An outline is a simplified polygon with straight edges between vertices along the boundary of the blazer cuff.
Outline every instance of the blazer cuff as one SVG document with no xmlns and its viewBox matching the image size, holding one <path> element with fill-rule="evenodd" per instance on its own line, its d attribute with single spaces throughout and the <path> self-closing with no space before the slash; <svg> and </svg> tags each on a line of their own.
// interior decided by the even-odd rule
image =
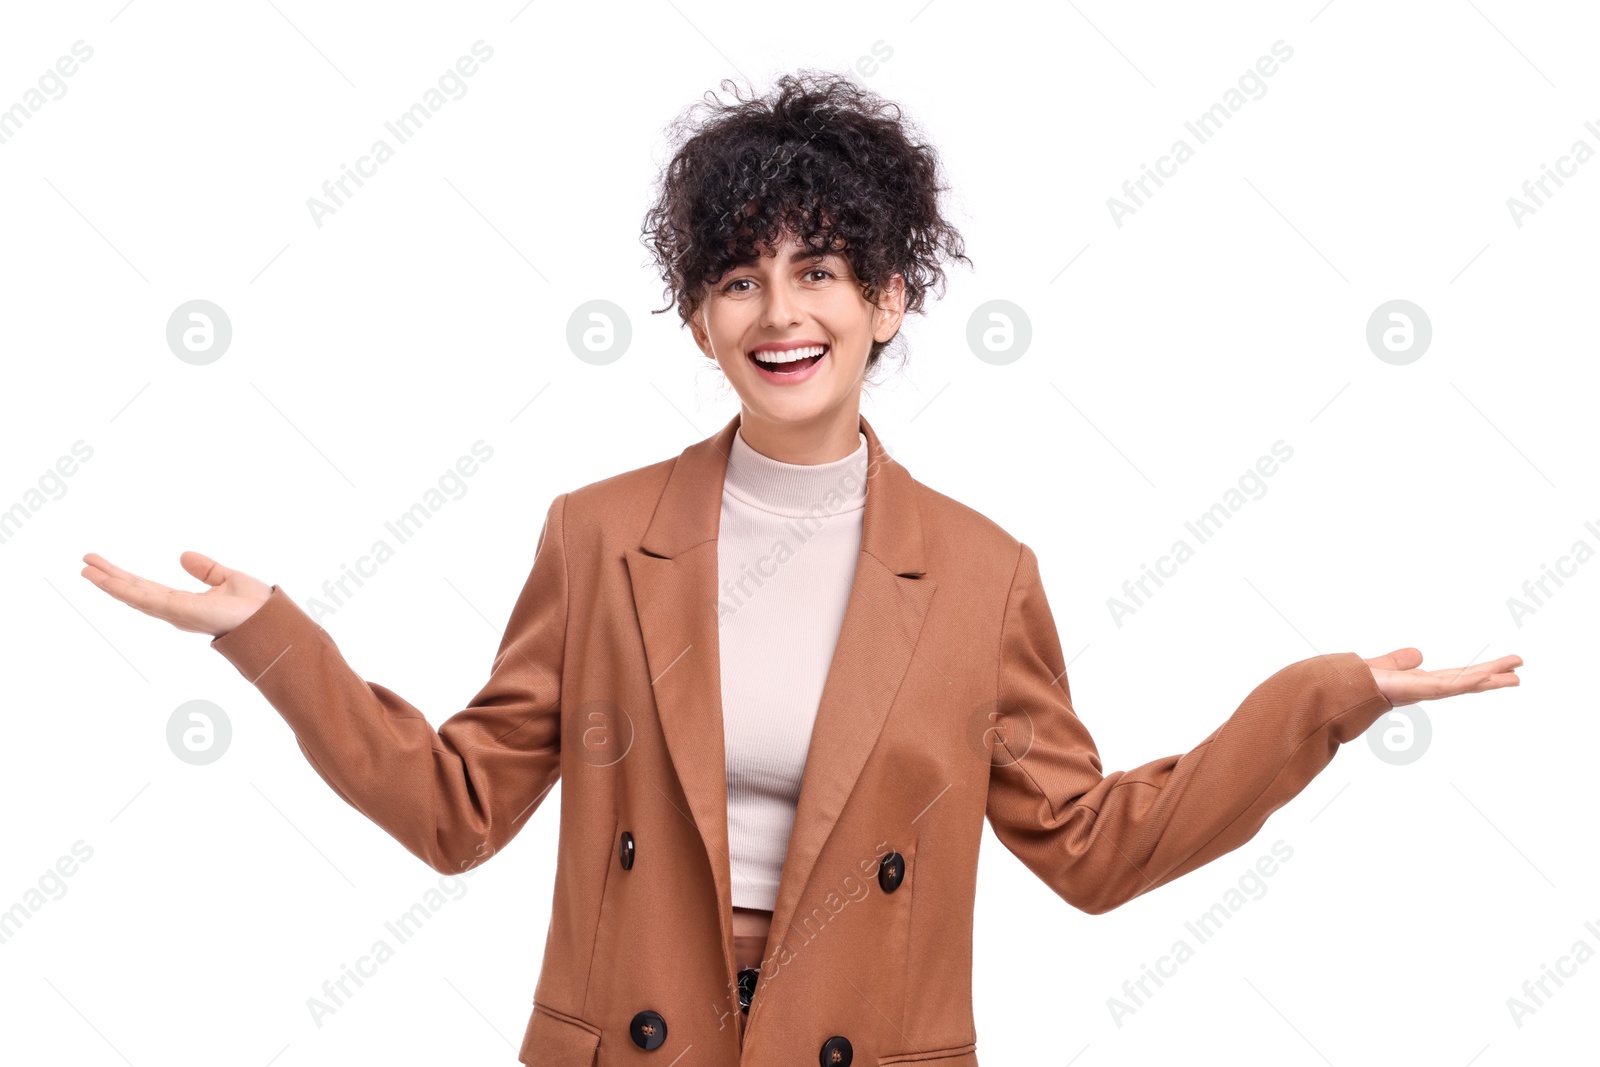
<svg viewBox="0 0 1600 1067">
<path fill-rule="evenodd" d="M 325 631 L 290 598 L 279 585 L 273 585 L 268 599 L 252 614 L 235 628 L 213 639 L 209 644 L 233 665 L 245 679 L 254 685 L 289 647 L 297 643 L 320 641 Z"/>
<path fill-rule="evenodd" d="M 1313 664 L 1327 672 L 1327 676 L 1344 685 L 1345 693 L 1339 703 L 1346 708 L 1330 720 L 1333 737 L 1342 744 L 1358 737 L 1383 715 L 1394 707 L 1378 686 L 1372 671 L 1361 656 L 1353 652 L 1341 652 L 1314 657 L 1304 662 Z"/>
</svg>

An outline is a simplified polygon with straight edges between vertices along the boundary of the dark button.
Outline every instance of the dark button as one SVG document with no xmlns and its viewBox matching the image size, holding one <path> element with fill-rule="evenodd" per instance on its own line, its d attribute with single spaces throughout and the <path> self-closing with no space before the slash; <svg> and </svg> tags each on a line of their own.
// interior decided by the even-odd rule
<svg viewBox="0 0 1600 1067">
<path fill-rule="evenodd" d="M 833 1036 L 826 1040 L 821 1047 L 820 1060 L 822 1067 L 849 1067 L 852 1059 L 852 1047 L 849 1041 L 843 1036 Z"/>
<path fill-rule="evenodd" d="M 631 869 L 633 864 L 635 849 L 633 836 L 630 832 L 624 831 L 621 836 L 619 852 L 621 866 L 626 870 Z"/>
<path fill-rule="evenodd" d="M 893 892 L 902 882 L 905 871 L 905 861 L 903 856 L 897 852 L 892 851 L 881 859 L 878 875 L 879 884 L 885 892 Z"/>
<path fill-rule="evenodd" d="M 738 984 L 738 994 L 741 1011 L 748 1014 L 749 1009 L 757 983 L 759 975 L 759 968 L 753 967 L 746 967 L 739 970 L 737 974 Z"/>
<path fill-rule="evenodd" d="M 644 1010 L 637 1013 L 630 1022 L 630 1033 L 635 1044 L 644 1049 L 651 1050 L 658 1048 L 664 1043 L 667 1035 L 667 1026 L 663 1016 L 652 1010 Z"/>
</svg>

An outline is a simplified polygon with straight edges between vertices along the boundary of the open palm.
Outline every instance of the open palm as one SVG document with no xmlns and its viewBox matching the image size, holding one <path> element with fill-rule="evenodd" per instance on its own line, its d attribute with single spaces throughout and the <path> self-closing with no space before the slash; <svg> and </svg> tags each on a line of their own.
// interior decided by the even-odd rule
<svg viewBox="0 0 1600 1067">
<path fill-rule="evenodd" d="M 1385 655 L 1363 660 L 1371 669 L 1378 687 L 1393 705 L 1398 706 L 1467 693 L 1520 685 L 1520 679 L 1513 670 L 1523 664 L 1522 657 L 1513 654 L 1467 667 L 1426 671 L 1417 669 L 1424 658 L 1418 648 L 1406 647 Z"/>
<path fill-rule="evenodd" d="M 271 586 L 243 572 L 228 568 L 198 552 L 186 551 L 178 558 L 184 570 L 211 587 L 198 593 L 174 589 L 119 568 L 95 553 L 84 554 L 82 576 L 113 597 L 149 615 L 167 621 L 180 630 L 210 634 L 215 637 L 229 632 L 256 611 L 270 596 Z"/>
</svg>

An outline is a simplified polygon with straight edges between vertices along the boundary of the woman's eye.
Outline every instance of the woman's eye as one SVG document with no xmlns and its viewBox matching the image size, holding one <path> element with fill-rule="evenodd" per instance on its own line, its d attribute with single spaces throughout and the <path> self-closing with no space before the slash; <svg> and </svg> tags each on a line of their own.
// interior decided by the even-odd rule
<svg viewBox="0 0 1600 1067">
<path fill-rule="evenodd" d="M 738 290 L 734 289 L 735 286 L 748 284 L 750 280 L 741 278 L 733 280 L 723 287 L 723 291 L 728 292 L 741 292 L 746 290 Z"/>
<path fill-rule="evenodd" d="M 816 274 L 820 274 L 826 277 L 833 277 L 832 272 L 824 268 L 812 268 L 806 272 L 807 276 Z"/>
</svg>

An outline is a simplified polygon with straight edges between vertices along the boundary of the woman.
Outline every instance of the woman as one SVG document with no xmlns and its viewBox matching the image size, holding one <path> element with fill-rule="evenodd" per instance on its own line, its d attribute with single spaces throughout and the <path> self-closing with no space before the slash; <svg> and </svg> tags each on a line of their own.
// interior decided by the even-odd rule
<svg viewBox="0 0 1600 1067">
<path fill-rule="evenodd" d="M 545 957 L 521 1054 L 527 1064 L 589 1064 L 649 1049 L 719 1063 L 823 1062 L 977 1064 L 970 1000 L 972 894 L 981 822 L 1068 902 L 1101 913 L 1238 847 L 1330 761 L 1336 749 L 1395 706 L 1518 684 L 1516 655 L 1458 670 L 1422 671 L 1415 648 L 1362 661 L 1352 653 L 1323 654 L 1279 670 L 1192 752 L 1105 776 L 1092 740 L 1072 710 L 1060 648 L 1033 552 L 986 518 L 910 478 L 858 412 L 862 387 L 907 315 L 944 283 L 941 261 L 966 261 L 960 237 L 940 211 L 939 162 L 893 106 L 842 77 L 784 77 L 770 94 L 687 112 L 644 231 L 680 317 L 738 394 L 741 410 L 721 431 L 677 456 L 561 495 L 551 504 L 528 577 L 483 690 L 437 730 L 393 691 L 362 680 L 283 590 L 190 551 L 179 562 L 209 590 L 174 591 L 87 554 L 83 576 L 117 599 L 211 641 L 290 723 L 319 775 L 436 870 L 461 872 L 509 842 L 558 777 L 564 782 L 557 882 Z"/>
</svg>

